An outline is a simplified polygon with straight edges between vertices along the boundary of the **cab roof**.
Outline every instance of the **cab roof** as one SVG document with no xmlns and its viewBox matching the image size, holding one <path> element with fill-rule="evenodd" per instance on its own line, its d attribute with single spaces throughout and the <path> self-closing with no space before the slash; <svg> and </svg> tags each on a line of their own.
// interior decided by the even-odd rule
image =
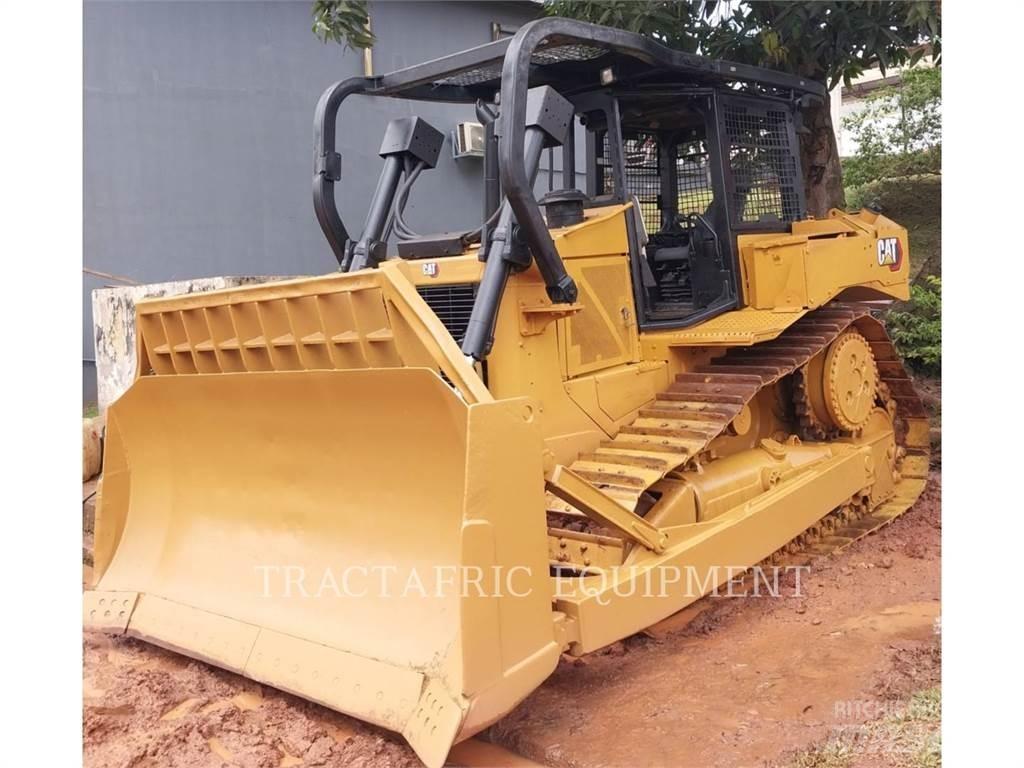
<svg viewBox="0 0 1024 768">
<path fill-rule="evenodd" d="M 565 95 L 599 89 L 609 84 L 606 79 L 611 75 L 615 83 L 633 86 L 668 88 L 686 86 L 730 86 L 767 95 L 798 97 L 806 94 L 822 97 L 826 91 L 822 83 L 775 70 L 695 55 L 672 49 L 637 33 L 555 17 L 532 21 L 523 26 L 516 35 L 371 78 L 372 84 L 367 93 L 408 99 L 455 102 L 492 101 L 500 86 L 507 53 L 518 54 L 518 43 L 529 30 L 551 26 L 552 34 L 545 36 L 530 55 L 528 68 L 529 88 L 548 84 Z"/>
</svg>

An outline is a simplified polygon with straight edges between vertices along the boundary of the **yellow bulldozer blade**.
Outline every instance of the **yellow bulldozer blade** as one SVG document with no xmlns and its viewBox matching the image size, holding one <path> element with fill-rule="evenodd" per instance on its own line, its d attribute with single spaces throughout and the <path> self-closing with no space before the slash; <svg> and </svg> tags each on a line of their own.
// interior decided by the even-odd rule
<svg viewBox="0 0 1024 768">
<path fill-rule="evenodd" d="M 555 669 L 561 647 L 554 638 L 548 573 L 541 437 L 527 398 L 467 404 L 436 372 L 422 367 L 356 370 L 309 370 L 142 377 L 108 412 L 106 463 L 97 526 L 95 590 L 85 595 L 85 625 L 128 634 L 217 665 L 403 734 L 427 766 L 441 766 L 452 744 L 487 726 L 519 701 Z"/>
</svg>

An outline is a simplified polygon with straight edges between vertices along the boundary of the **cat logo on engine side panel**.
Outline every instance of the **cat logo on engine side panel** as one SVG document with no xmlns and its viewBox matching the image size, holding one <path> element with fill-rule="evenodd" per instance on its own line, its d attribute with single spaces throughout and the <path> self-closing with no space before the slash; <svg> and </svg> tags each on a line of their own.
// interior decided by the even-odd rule
<svg viewBox="0 0 1024 768">
<path fill-rule="evenodd" d="M 877 257 L 879 266 L 888 266 L 891 271 L 896 271 L 900 268 L 903 258 L 902 247 L 897 237 L 888 237 L 877 240 Z"/>
</svg>

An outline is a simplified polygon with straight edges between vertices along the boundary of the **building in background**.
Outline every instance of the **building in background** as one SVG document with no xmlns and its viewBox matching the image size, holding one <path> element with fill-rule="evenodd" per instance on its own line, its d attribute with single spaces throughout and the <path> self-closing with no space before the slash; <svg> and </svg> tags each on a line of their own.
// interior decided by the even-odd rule
<svg viewBox="0 0 1024 768">
<path fill-rule="evenodd" d="M 370 2 L 371 25 L 378 41 L 370 55 L 321 42 L 311 33 L 311 1 L 259 2 L 91 0 L 84 4 L 84 255 L 83 296 L 83 399 L 96 401 L 91 290 L 118 282 L 109 275 L 144 283 L 217 276 L 321 274 L 337 267 L 317 224 L 311 198 L 314 107 L 322 91 L 337 80 L 366 73 L 367 65 L 379 74 L 484 43 L 515 30 L 540 12 L 535 2 Z M 476 120 L 471 107 L 352 97 L 342 109 L 337 147 L 343 156 L 343 180 L 338 186 L 338 202 L 348 221 L 360 226 L 382 163 L 377 153 L 386 122 L 414 110 L 446 134 L 459 122 Z M 479 158 L 454 159 L 447 141 L 437 170 L 422 174 L 407 209 L 410 223 L 429 229 L 434 219 L 446 227 L 477 226 L 482 208 Z"/>
<path fill-rule="evenodd" d="M 844 121 L 862 111 L 865 107 L 867 97 L 872 93 L 882 88 L 899 85 L 902 81 L 905 67 L 890 67 L 884 75 L 878 68 L 868 69 L 858 77 L 853 79 L 849 88 L 841 82 L 830 92 L 831 116 L 836 135 L 839 157 L 849 157 L 855 155 L 858 149 L 856 140 L 850 131 L 844 127 Z M 930 55 L 926 55 L 914 66 L 919 67 L 929 67 L 933 65 Z"/>
</svg>

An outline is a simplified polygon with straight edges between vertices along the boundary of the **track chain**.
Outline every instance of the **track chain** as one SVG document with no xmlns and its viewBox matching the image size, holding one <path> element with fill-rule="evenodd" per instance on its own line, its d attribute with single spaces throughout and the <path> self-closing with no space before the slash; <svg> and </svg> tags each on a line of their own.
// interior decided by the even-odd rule
<svg viewBox="0 0 1024 768">
<path fill-rule="evenodd" d="M 832 512 L 785 548 L 796 551 L 813 541 L 832 552 L 882 526 L 909 508 L 920 494 L 927 480 L 929 447 L 927 414 L 882 324 L 863 306 L 833 303 L 804 316 L 775 339 L 749 347 L 735 347 L 693 371 L 682 374 L 613 439 L 603 442 L 595 452 L 581 456 L 570 469 L 630 510 L 635 510 L 639 500 L 654 483 L 699 459 L 714 439 L 723 434 L 733 419 L 765 388 L 793 374 L 796 419 L 814 440 L 836 437 L 814 421 L 806 398 L 805 365 L 848 328 L 855 327 L 869 342 L 879 375 L 879 394 L 882 404 L 895 414 L 899 477 L 894 495 L 871 511 L 865 504 L 852 502 Z M 550 496 L 549 511 L 577 516 L 581 513 Z"/>
</svg>

